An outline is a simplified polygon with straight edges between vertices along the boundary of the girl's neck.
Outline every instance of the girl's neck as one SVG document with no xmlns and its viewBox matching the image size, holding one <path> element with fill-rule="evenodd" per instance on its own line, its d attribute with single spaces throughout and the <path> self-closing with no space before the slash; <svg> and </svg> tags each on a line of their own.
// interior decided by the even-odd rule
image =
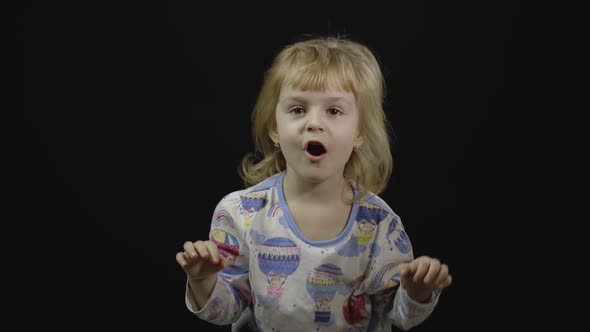
<svg viewBox="0 0 590 332">
<path fill-rule="evenodd" d="M 342 202 L 343 200 L 347 201 L 352 198 L 353 194 L 350 183 L 341 176 L 336 176 L 328 178 L 320 182 L 311 182 L 301 178 L 293 172 L 286 172 L 283 183 L 283 189 L 286 199 L 303 203 L 323 204 L 330 203 Z"/>
</svg>

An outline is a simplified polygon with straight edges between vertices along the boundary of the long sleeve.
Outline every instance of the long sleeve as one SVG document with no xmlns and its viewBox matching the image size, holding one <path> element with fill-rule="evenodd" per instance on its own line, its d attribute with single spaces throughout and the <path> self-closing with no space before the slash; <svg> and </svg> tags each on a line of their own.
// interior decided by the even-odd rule
<svg viewBox="0 0 590 332">
<path fill-rule="evenodd" d="M 237 193 L 233 193 L 223 198 L 218 204 L 213 215 L 209 237 L 217 246 L 222 256 L 231 263 L 229 267 L 219 272 L 214 289 L 207 303 L 199 311 L 187 283 L 185 300 L 188 309 L 202 319 L 217 325 L 228 325 L 238 321 L 244 309 L 248 307 L 250 300 L 249 267 L 249 250 L 244 239 L 239 220 L 240 206 L 240 198 Z"/>
<path fill-rule="evenodd" d="M 400 277 L 399 264 L 412 261 L 414 257 L 411 242 L 398 216 L 391 213 L 379 226 L 377 243 L 382 243 L 381 247 L 375 250 L 369 274 L 367 278 L 367 294 L 369 294 L 374 317 L 371 321 L 369 331 L 391 331 L 391 324 L 403 330 L 407 330 L 423 322 L 432 312 L 437 303 L 440 292 L 434 292 L 427 303 L 420 303 L 411 299 L 401 285 Z"/>
</svg>

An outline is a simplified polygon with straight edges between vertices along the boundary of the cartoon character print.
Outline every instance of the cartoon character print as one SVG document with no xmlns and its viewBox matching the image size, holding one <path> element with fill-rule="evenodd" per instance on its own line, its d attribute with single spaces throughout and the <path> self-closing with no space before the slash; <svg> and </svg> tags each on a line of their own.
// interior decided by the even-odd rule
<svg viewBox="0 0 590 332">
<path fill-rule="evenodd" d="M 265 193 L 247 193 L 240 196 L 241 202 L 241 206 L 240 213 L 243 218 L 244 222 L 244 230 L 247 231 L 249 230 L 251 223 L 256 213 L 264 207 L 267 203 L 267 201 Z"/>
<path fill-rule="evenodd" d="M 366 246 L 369 242 L 372 236 L 372 234 L 377 225 L 375 221 L 373 220 L 369 220 L 363 219 L 359 221 L 358 220 L 359 228 L 359 233 L 357 239 L 359 245 Z"/>
</svg>

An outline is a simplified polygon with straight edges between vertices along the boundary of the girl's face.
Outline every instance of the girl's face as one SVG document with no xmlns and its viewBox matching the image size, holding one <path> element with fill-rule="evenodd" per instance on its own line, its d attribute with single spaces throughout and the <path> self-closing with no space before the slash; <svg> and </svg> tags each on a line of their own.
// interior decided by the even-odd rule
<svg viewBox="0 0 590 332">
<path fill-rule="evenodd" d="M 320 181 L 333 176 L 342 176 L 345 166 L 349 159 L 354 147 L 360 145 L 362 141 L 358 130 L 359 116 L 354 95 L 349 92 L 337 90 L 313 91 L 303 91 L 286 86 L 282 88 L 276 108 L 276 130 L 270 133 L 270 137 L 274 142 L 278 142 L 286 161 L 288 171 L 293 171 L 302 177 L 314 182 Z"/>
</svg>

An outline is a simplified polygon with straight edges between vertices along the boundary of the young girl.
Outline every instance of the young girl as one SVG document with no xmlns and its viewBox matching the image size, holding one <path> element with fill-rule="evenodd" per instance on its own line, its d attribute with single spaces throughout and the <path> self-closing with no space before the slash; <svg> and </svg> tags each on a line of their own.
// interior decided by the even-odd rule
<svg viewBox="0 0 590 332">
<path fill-rule="evenodd" d="M 452 284 L 448 268 L 437 259 L 425 256 L 414 259 L 411 243 L 398 216 L 376 193 L 383 192 L 392 171 L 392 159 L 383 108 L 384 80 L 376 58 L 368 48 L 356 42 L 342 38 L 326 37 L 297 42 L 283 49 L 276 57 L 266 76 L 252 118 L 257 155 L 249 154 L 243 159 L 241 175 L 248 189 L 233 192 L 221 199 L 214 212 L 208 241 L 186 242 L 175 258 L 187 275 L 186 306 L 201 319 L 220 325 L 232 325 L 232 331 L 390 331 L 392 324 L 406 330 L 424 321 L 432 312 L 442 290 Z"/>
</svg>

